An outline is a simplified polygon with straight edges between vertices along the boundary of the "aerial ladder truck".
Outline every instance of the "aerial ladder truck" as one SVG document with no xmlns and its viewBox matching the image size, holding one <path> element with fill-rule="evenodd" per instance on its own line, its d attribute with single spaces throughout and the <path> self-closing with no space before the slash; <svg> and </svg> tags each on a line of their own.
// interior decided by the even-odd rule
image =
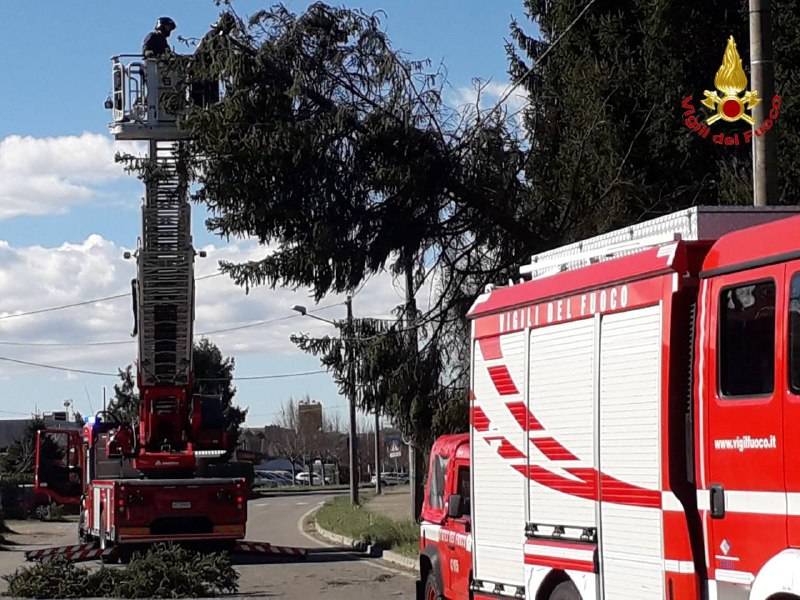
<svg viewBox="0 0 800 600">
<path fill-rule="evenodd" d="M 189 173 L 181 154 L 187 136 L 177 125 L 177 115 L 170 110 L 176 97 L 192 97 L 183 77 L 166 61 L 131 55 L 113 56 L 113 92 L 106 105 L 112 112 L 110 131 L 116 140 L 146 141 L 149 153 L 142 170 L 146 189 L 142 205 L 141 235 L 136 253 L 137 275 L 132 284 L 135 321 L 134 334 L 138 336 L 137 382 L 139 395 L 138 424 L 126 423 L 110 411 L 102 411 L 86 422 L 81 430 L 49 429 L 38 432 L 35 488 L 58 503 L 80 505 L 79 545 L 28 552 L 28 559 L 40 560 L 59 555 L 72 560 L 113 559 L 130 555 L 130 550 L 158 542 L 173 542 L 259 554 L 305 555 L 303 550 L 243 541 L 247 518 L 248 477 L 229 460 L 234 439 L 227 433 L 220 396 L 193 394 L 194 256 L 190 225 Z"/>
</svg>

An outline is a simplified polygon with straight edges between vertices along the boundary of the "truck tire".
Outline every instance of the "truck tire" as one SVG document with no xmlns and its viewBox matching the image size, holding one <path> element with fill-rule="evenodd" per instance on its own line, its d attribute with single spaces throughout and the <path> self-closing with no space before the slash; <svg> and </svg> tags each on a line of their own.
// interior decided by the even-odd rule
<svg viewBox="0 0 800 600">
<path fill-rule="evenodd" d="M 48 506 L 43 504 L 38 504 L 34 510 L 34 514 L 38 520 L 43 521 L 47 520 L 49 513 Z"/>
<path fill-rule="evenodd" d="M 577 589 L 571 580 L 568 580 L 560 583 L 554 588 L 549 597 L 549 600 L 581 600 L 581 597 Z"/>
<path fill-rule="evenodd" d="M 436 579 L 435 574 L 432 570 L 428 575 L 426 579 L 424 590 L 423 600 L 440 600 L 442 596 L 441 590 L 438 589 L 438 585 Z"/>
<path fill-rule="evenodd" d="M 101 557 L 101 564 L 116 564 L 118 559 L 116 551 L 106 552 L 112 548 L 112 543 L 109 542 L 106 531 L 103 527 L 102 522 L 103 524 L 104 511 L 101 510 L 101 524 L 99 538 L 99 548 L 104 551 L 103 555 Z"/>
<path fill-rule="evenodd" d="M 105 530 L 103 525 L 105 521 L 105 510 L 101 506 L 100 514 L 99 523 L 100 521 L 99 530 L 99 546 L 101 550 L 105 550 L 108 548 L 107 539 L 107 534 Z"/>
<path fill-rule="evenodd" d="M 85 512 L 82 508 L 79 516 L 78 529 L 78 537 L 80 543 L 88 543 L 91 539 L 91 538 L 86 531 L 85 522 Z"/>
</svg>

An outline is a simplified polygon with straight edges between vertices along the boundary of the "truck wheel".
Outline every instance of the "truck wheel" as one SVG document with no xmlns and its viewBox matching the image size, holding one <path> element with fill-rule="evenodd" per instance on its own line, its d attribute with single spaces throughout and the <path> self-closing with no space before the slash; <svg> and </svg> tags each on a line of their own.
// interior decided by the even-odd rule
<svg viewBox="0 0 800 600">
<path fill-rule="evenodd" d="M 441 591 L 439 590 L 435 575 L 432 570 L 428 575 L 426 580 L 423 599 L 426 600 L 440 600 L 442 597 Z"/>
<path fill-rule="evenodd" d="M 80 543 L 88 543 L 92 539 L 86 531 L 85 524 L 85 511 L 81 510 L 79 517 L 78 528 L 78 535 Z"/>
<path fill-rule="evenodd" d="M 47 518 L 49 513 L 47 505 L 40 504 L 35 507 L 34 513 L 37 519 L 44 522 Z"/>
<path fill-rule="evenodd" d="M 107 537 L 107 532 L 104 527 L 105 519 L 105 507 L 100 509 L 99 528 L 99 546 L 101 550 L 106 550 L 110 548 Z"/>
<path fill-rule="evenodd" d="M 561 583 L 556 586 L 549 596 L 549 600 L 581 600 L 581 597 L 573 582 L 568 580 Z"/>
</svg>

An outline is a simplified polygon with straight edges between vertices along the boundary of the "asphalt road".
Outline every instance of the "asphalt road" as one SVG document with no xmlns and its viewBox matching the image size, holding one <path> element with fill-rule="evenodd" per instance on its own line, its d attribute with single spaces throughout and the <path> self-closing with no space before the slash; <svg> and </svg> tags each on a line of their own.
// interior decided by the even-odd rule
<svg viewBox="0 0 800 600">
<path fill-rule="evenodd" d="M 309 556 L 303 561 L 272 560 L 265 562 L 236 565 L 240 573 L 240 593 L 242 597 L 253 598 L 261 597 L 305 600 L 316 597 L 353 600 L 381 598 L 410 599 L 414 597 L 414 576 L 379 560 L 366 558 L 342 548 L 336 548 L 311 536 L 301 528 L 303 517 L 330 496 L 310 495 L 295 495 L 251 500 L 248 509 L 248 540 L 269 542 L 278 545 L 309 548 Z M 76 543 L 76 523 L 42 523 L 35 521 L 13 521 L 8 525 L 19 534 L 7 536 L 15 544 L 0 552 L 0 575 L 8 574 L 24 563 L 23 550 Z M 0 594 L 6 587 L 5 582 L 0 580 Z"/>
<path fill-rule="evenodd" d="M 67 545 L 77 543 L 77 522 L 47 523 L 34 520 L 20 521 L 6 521 L 7 526 L 13 530 L 13 534 L 3 533 L 3 537 L 9 542 L 0 551 L 0 576 L 13 573 L 16 569 L 26 564 L 24 550 L 53 546 Z M 0 593 L 5 593 L 8 584 L 4 580 L 0 580 Z"/>
<path fill-rule="evenodd" d="M 329 544 L 318 541 L 299 529 L 303 517 L 330 496 L 307 496 L 276 497 L 251 501 L 249 505 L 248 539 L 255 541 L 268 541 L 273 544 L 305 547 L 311 550 L 306 561 L 276 564 L 240 565 L 240 591 L 248 595 L 305 600 L 318 597 L 351 600 L 385 598 L 410 599 L 414 597 L 414 576 L 374 559 L 367 559 L 343 549 L 332 548 Z"/>
</svg>

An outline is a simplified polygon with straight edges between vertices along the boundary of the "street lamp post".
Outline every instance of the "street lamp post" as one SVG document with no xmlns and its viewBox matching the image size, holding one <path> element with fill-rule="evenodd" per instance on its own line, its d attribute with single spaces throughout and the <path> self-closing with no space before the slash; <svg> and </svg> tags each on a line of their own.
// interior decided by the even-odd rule
<svg viewBox="0 0 800 600">
<path fill-rule="evenodd" d="M 348 295 L 346 299 L 347 315 L 346 328 L 342 335 L 346 354 L 349 410 L 349 419 L 350 423 L 349 434 L 350 499 L 353 505 L 359 505 L 359 493 L 358 486 L 359 482 L 357 436 L 356 427 L 356 405 L 355 391 L 356 387 L 355 374 L 353 367 L 352 345 L 353 329 L 352 297 Z M 333 325 L 341 329 L 341 325 L 333 321 L 308 313 L 306 307 L 301 305 L 294 305 L 291 309 L 301 314 Z"/>
</svg>

